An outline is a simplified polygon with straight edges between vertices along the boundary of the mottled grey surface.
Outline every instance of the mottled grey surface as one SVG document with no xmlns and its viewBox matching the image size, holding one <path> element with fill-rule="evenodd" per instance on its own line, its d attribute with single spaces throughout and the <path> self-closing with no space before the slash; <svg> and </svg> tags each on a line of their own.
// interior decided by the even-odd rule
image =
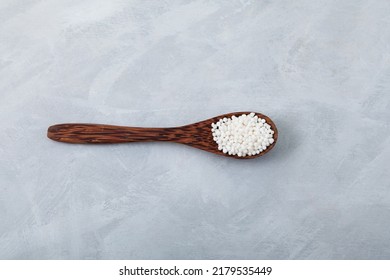
<svg viewBox="0 0 390 280">
<path fill-rule="evenodd" d="M 386 0 L 313 1 L 309 0 L 287 1 L 120 1 L 90 0 L 78 1 L 0 0 L 0 259 L 353 259 L 390 259 L 390 129 L 390 2 Z M 217 156 L 184 146 L 163 143 L 96 146 L 71 145 L 49 141 L 46 137 L 46 128 L 51 124 L 65 122 L 87 122 L 143 126 L 176 126 L 237 110 L 253 110 L 269 115 L 279 127 L 280 137 L 274 151 L 256 160 L 241 161 Z"/>
</svg>

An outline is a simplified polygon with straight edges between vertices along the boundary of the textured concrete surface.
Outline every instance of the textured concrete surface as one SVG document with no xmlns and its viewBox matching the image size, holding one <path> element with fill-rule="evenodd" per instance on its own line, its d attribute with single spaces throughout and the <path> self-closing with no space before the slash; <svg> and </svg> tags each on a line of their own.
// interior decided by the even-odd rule
<svg viewBox="0 0 390 280">
<path fill-rule="evenodd" d="M 0 259 L 347 259 L 390 259 L 390 253 L 390 130 L 390 2 L 386 0 L 306 1 L 114 1 L 92 0 L 75 1 L 1 0 L 0 8 Z M 253 110 L 269 115 L 279 127 L 280 138 L 274 150 L 262 158 L 249 161 L 232 160 L 175 144 L 135 144 L 96 146 L 71 145 L 53 142 L 46 138 L 46 129 L 50 124 L 66 122 L 87 122 L 142 126 L 176 126 L 237 110 Z"/>
</svg>

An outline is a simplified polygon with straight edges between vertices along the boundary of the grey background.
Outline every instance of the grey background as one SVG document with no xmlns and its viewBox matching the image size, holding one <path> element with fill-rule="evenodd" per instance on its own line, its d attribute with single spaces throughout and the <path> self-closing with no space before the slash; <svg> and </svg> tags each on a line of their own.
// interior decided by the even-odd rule
<svg viewBox="0 0 390 280">
<path fill-rule="evenodd" d="M 0 0 L 0 259 L 353 259 L 390 259 L 390 184 L 388 172 L 390 160 L 389 123 L 390 97 L 390 1 L 343 1 L 116 1 L 94 0 L 75 1 Z M 281 134 L 278 143 L 272 152 L 256 160 L 241 161 L 217 156 L 184 146 L 163 143 L 98 146 L 71 145 L 53 142 L 45 138 L 48 125 L 64 122 L 86 122 L 141 126 L 177 126 L 236 110 L 253 110 L 269 115 L 276 123 Z"/>
</svg>

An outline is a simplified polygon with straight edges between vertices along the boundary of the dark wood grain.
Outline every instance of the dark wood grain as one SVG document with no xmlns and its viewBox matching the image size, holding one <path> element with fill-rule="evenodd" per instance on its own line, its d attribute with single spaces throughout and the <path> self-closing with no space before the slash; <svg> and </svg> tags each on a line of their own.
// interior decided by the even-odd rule
<svg viewBox="0 0 390 280">
<path fill-rule="evenodd" d="M 120 143 L 131 142 L 146 142 L 159 141 L 174 142 L 184 144 L 216 154 L 241 159 L 248 159 L 258 157 L 263 155 L 272 149 L 276 144 L 278 137 L 278 132 L 276 126 L 270 118 L 260 113 L 256 113 L 257 116 L 264 118 L 274 131 L 274 142 L 258 155 L 242 157 L 225 154 L 221 151 L 219 151 L 216 143 L 213 139 L 211 131 L 211 124 L 216 122 L 220 119 L 226 117 L 228 118 L 234 115 L 238 116 L 244 114 L 248 114 L 251 112 L 236 112 L 218 116 L 192 124 L 178 127 L 166 128 L 153 128 L 133 127 L 97 124 L 71 123 L 53 125 L 48 128 L 47 137 L 56 141 L 69 143 L 86 144 Z"/>
</svg>

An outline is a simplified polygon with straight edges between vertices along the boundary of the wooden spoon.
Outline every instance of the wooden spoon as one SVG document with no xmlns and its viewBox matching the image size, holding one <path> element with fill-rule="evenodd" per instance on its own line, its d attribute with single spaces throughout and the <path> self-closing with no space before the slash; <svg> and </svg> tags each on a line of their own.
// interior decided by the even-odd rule
<svg viewBox="0 0 390 280">
<path fill-rule="evenodd" d="M 276 126 L 270 118 L 260 113 L 254 113 L 259 117 L 265 119 L 274 132 L 274 142 L 263 151 L 257 155 L 241 157 L 234 155 L 228 155 L 219 150 L 217 144 L 213 139 L 211 128 L 211 124 L 216 122 L 222 118 L 229 118 L 234 115 L 238 116 L 244 114 L 249 114 L 252 112 L 236 112 L 222 115 L 184 126 L 168 128 L 152 128 L 134 127 L 94 124 L 72 123 L 54 125 L 49 127 L 47 134 L 48 138 L 59 142 L 76 143 L 82 144 L 89 143 L 95 144 L 108 143 L 141 142 L 161 141 L 181 143 L 216 154 L 241 159 L 246 159 L 258 157 L 263 155 L 272 149 L 275 145 L 278 138 L 278 132 Z"/>
</svg>

